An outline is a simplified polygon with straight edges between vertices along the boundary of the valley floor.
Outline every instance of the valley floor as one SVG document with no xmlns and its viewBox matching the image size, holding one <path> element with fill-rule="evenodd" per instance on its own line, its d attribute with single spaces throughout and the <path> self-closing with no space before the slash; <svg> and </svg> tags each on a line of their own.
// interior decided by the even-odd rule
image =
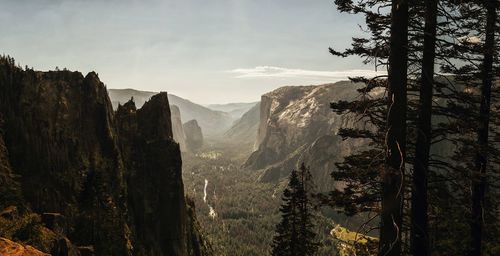
<svg viewBox="0 0 500 256">
<path fill-rule="evenodd" d="M 183 172 L 186 195 L 194 200 L 196 205 L 197 217 L 215 251 L 215 255 L 240 256 L 256 256 L 269 255 L 273 238 L 275 226 L 280 220 L 279 210 L 284 183 L 279 184 L 263 183 L 257 181 L 259 173 L 246 171 L 241 168 L 242 161 L 241 154 L 235 154 L 235 149 L 227 145 L 225 146 L 208 148 L 197 154 L 183 154 Z M 335 225 L 332 220 L 321 216 L 318 219 L 318 232 L 322 245 L 318 255 L 336 255 L 336 243 L 329 233 Z"/>
</svg>

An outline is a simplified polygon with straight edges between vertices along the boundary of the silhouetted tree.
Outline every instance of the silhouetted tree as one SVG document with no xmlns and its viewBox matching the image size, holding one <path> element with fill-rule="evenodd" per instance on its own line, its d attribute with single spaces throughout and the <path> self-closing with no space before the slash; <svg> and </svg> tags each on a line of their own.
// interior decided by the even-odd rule
<svg viewBox="0 0 500 256">
<path fill-rule="evenodd" d="M 364 14 L 369 38 L 354 38 L 351 48 L 341 52 L 330 49 L 331 54 L 343 57 L 354 55 L 362 57 L 365 63 L 374 63 L 375 67 L 388 66 L 389 80 L 382 76 L 371 78 L 353 77 L 351 81 L 363 83 L 361 87 L 357 83 L 359 95 L 354 101 L 332 102 L 332 109 L 339 114 L 354 114 L 363 126 L 340 129 L 339 134 L 345 139 L 360 138 L 367 139 L 370 143 L 368 148 L 346 157 L 343 162 L 338 164 L 332 175 L 335 180 L 343 183 L 345 187 L 333 191 L 325 202 L 341 210 L 348 215 L 355 215 L 366 212 L 380 214 L 381 220 L 381 254 L 388 255 L 383 252 L 383 243 L 389 241 L 382 234 L 388 234 L 383 225 L 389 220 L 384 205 L 395 190 L 400 198 L 391 198 L 401 206 L 401 219 L 395 217 L 392 227 L 397 227 L 398 236 L 390 244 L 392 250 L 397 250 L 398 242 L 407 246 L 410 238 L 414 255 L 426 255 L 421 252 L 432 245 L 435 252 L 445 248 L 447 252 L 463 254 L 470 237 L 462 235 L 470 231 L 462 225 L 468 222 L 466 209 L 470 196 L 465 194 L 471 190 L 471 170 L 477 168 L 471 165 L 479 147 L 473 140 L 478 123 L 480 97 L 474 91 L 481 79 L 479 68 L 483 59 L 478 50 L 486 22 L 483 1 L 454 1 L 450 0 L 432 1 L 409 1 L 408 12 L 407 37 L 391 26 L 399 16 L 387 11 L 388 7 L 404 8 L 405 1 L 363 0 L 358 1 L 336 0 L 337 8 L 344 12 Z M 406 88 L 406 95 L 396 94 L 407 99 L 406 109 L 399 109 L 406 112 L 404 127 L 398 124 L 397 129 L 402 128 L 396 134 L 405 134 L 406 151 L 393 147 L 395 139 L 391 124 L 395 124 L 393 104 L 383 104 L 394 99 L 391 94 L 391 76 L 394 71 L 405 72 L 400 68 L 406 68 L 405 82 L 401 82 Z M 408 39 L 407 50 L 407 66 L 399 65 L 391 57 L 391 53 L 398 53 L 396 60 L 401 60 L 405 45 L 399 44 L 393 48 L 393 36 Z M 388 171 L 388 167 L 395 166 L 399 157 L 400 179 L 391 186 L 386 178 L 399 174 Z M 434 239 L 429 246 L 429 232 L 425 226 L 430 212 Z M 380 96 L 373 92 L 375 88 L 385 88 L 388 93 Z M 489 157 L 498 150 L 487 146 Z M 403 162 L 414 163 L 413 176 L 412 169 Z M 461 149 L 454 154 L 451 145 Z M 434 71 L 435 67 L 441 67 L 441 74 Z M 406 202 L 412 196 L 412 207 Z M 444 155 L 437 151 L 448 149 Z M 408 253 L 404 247 L 399 253 Z M 456 75 L 442 75 L 442 73 L 453 73 Z M 398 27 L 402 26 L 402 22 L 396 22 Z M 432 192 L 428 193 L 427 183 Z M 413 182 L 413 186 L 403 186 Z M 456 232 L 447 232 L 451 228 Z"/>
<path fill-rule="evenodd" d="M 491 104 L 491 94 L 494 77 L 493 65 L 495 52 L 495 33 L 497 25 L 497 16 L 498 0 L 485 0 L 483 5 L 486 10 L 486 15 L 485 42 L 483 46 L 483 60 L 481 70 L 481 79 L 482 83 L 481 87 L 480 100 L 479 119 L 477 131 L 477 138 L 478 148 L 475 159 L 475 168 L 473 176 L 472 197 L 472 211 L 471 232 L 472 242 L 470 256 L 478 256 L 482 255 L 483 232 L 485 195 L 486 185 L 486 176 L 488 161 L 488 152 Z"/>
<path fill-rule="evenodd" d="M 282 199 L 283 203 L 280 209 L 282 219 L 276 227 L 276 234 L 273 240 L 272 251 L 272 256 L 304 256 L 315 255 L 319 245 L 315 241 L 316 235 L 314 231 L 314 222 L 313 208 L 310 199 L 312 184 L 311 174 L 306 166 L 302 164 L 299 171 L 293 170 L 290 175 L 288 185 L 283 192 Z"/>
<path fill-rule="evenodd" d="M 428 214 L 428 199 L 427 195 L 429 159 L 432 135 L 432 105 L 434 85 L 434 73 L 436 49 L 436 36 L 437 24 L 438 0 L 424 0 L 425 4 L 425 20 L 422 67 L 419 98 L 417 126 L 417 134 L 415 156 L 413 166 L 413 173 L 411 197 L 411 253 L 414 255 L 425 256 L 429 254 Z"/>
</svg>

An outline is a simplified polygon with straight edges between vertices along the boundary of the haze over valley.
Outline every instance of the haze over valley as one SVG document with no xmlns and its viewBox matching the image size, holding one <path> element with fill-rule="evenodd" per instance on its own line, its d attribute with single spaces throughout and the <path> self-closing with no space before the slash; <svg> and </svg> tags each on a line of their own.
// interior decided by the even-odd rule
<svg viewBox="0 0 500 256">
<path fill-rule="evenodd" d="M 306 0 L 36 0 L 2 0 L 0 7 L 0 184 L 0 256 L 446 256 L 451 255 L 500 256 L 500 18 L 500 0 Z"/>
</svg>

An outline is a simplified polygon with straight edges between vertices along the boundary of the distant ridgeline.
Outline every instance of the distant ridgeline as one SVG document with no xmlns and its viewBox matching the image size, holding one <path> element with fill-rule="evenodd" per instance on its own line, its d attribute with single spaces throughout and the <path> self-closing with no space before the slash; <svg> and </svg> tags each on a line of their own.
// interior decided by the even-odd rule
<svg viewBox="0 0 500 256">
<path fill-rule="evenodd" d="M 7 246 L 18 243 L 31 245 L 37 249 L 32 255 L 104 255 L 136 255 L 195 256 L 212 254 L 209 246 L 200 233 L 192 204 L 187 203 L 184 194 L 179 146 L 173 139 L 170 109 L 166 92 L 155 95 L 138 110 L 132 100 L 121 106 L 114 112 L 105 87 L 94 71 L 84 76 L 80 72 L 60 71 L 41 72 L 17 67 L 11 57 L 0 57 L 0 255 L 6 255 Z M 25 248 L 19 244 L 18 250 Z"/>
</svg>

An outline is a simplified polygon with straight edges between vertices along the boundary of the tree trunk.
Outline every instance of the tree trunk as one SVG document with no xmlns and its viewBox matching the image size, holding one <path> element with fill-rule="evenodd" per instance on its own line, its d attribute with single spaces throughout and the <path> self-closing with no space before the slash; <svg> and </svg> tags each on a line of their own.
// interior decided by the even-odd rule
<svg viewBox="0 0 500 256">
<path fill-rule="evenodd" d="M 408 4 L 407 0 L 393 0 L 391 12 L 392 17 L 391 24 L 390 49 L 388 77 L 389 86 L 388 91 L 389 106 L 387 124 L 387 134 L 386 141 L 387 145 L 386 166 L 384 173 L 382 173 L 382 203 L 380 237 L 379 246 L 379 255 L 384 256 L 397 256 L 401 255 L 401 230 L 402 226 L 403 186 L 404 165 L 406 153 L 406 126 L 407 92 L 408 40 Z"/>
<path fill-rule="evenodd" d="M 419 103 L 417 129 L 418 132 L 417 137 L 412 184 L 411 211 L 411 254 L 417 256 L 426 256 L 430 254 L 429 249 L 428 220 L 428 213 L 427 182 L 432 129 L 431 120 L 432 103 L 434 82 L 434 70 L 436 39 L 437 13 L 438 0 L 425 0 L 425 18 L 424 39 L 422 68 Z"/>
<path fill-rule="evenodd" d="M 472 240 L 470 256 L 479 256 L 482 254 L 483 220 L 485 191 L 486 183 L 486 172 L 488 153 L 488 144 L 490 114 L 490 107 L 491 89 L 493 81 L 493 57 L 495 50 L 495 28 L 497 16 L 496 11 L 497 5 L 496 0 L 486 0 L 485 3 L 487 15 L 486 30 L 486 37 L 484 45 L 484 56 L 482 68 L 482 76 L 481 97 L 478 128 L 477 133 L 477 142 L 479 148 L 476 155 L 475 168 L 473 175 L 472 200 L 471 241 Z"/>
</svg>

